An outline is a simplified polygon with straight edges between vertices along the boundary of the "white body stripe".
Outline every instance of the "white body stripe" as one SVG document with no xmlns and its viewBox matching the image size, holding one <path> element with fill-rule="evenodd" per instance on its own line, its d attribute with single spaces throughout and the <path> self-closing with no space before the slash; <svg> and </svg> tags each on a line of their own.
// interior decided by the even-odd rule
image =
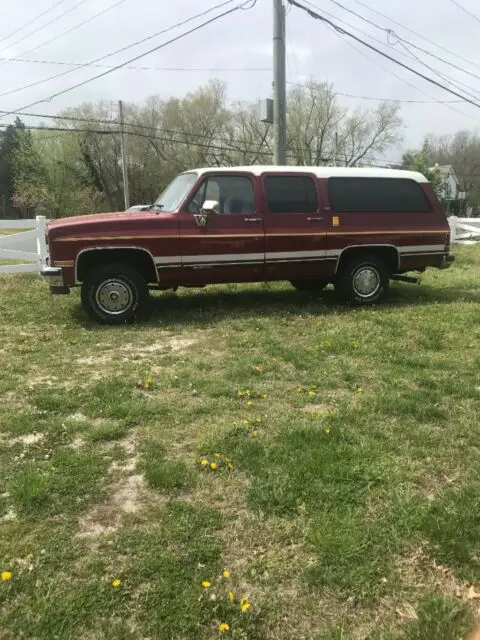
<svg viewBox="0 0 480 640">
<path fill-rule="evenodd" d="M 343 250 L 347 250 L 349 246 L 342 249 L 274 252 L 258 253 L 206 254 L 182 256 L 161 256 L 155 257 L 155 263 L 157 267 L 169 267 L 185 265 L 211 265 L 222 264 L 226 265 L 271 262 L 328 260 L 340 256 Z M 432 245 L 425 245 L 398 246 L 396 248 L 401 256 L 442 253 L 448 252 L 445 245 Z"/>
</svg>

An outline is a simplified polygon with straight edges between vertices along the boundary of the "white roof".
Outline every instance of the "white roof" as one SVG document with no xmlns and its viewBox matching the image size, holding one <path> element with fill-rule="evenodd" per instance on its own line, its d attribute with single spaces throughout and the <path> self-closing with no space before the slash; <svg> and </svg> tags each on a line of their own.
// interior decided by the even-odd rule
<svg viewBox="0 0 480 640">
<path fill-rule="evenodd" d="M 356 177 L 397 178 L 410 179 L 420 183 L 429 182 L 421 173 L 410 171 L 393 169 L 377 168 L 330 167 L 324 166 L 319 167 L 299 166 L 272 166 L 252 165 L 250 166 L 222 167 L 215 167 L 203 168 L 192 170 L 201 175 L 208 172 L 222 173 L 235 171 L 252 173 L 254 175 L 259 176 L 265 173 L 276 172 L 301 173 L 311 173 L 319 178 L 340 177 Z"/>
</svg>

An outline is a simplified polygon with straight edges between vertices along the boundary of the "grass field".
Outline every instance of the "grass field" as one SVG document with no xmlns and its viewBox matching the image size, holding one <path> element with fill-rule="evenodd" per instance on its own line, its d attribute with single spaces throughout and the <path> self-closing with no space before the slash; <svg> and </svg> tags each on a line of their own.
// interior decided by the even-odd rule
<svg viewBox="0 0 480 640">
<path fill-rule="evenodd" d="M 145 325 L 107 329 L 86 322 L 77 295 L 52 298 L 37 276 L 0 277 L 0 638 L 109 640 L 225 638 L 299 640 L 381 639 L 450 640 L 467 637 L 480 609 L 480 246 L 456 249 L 457 261 L 450 271 L 426 273 L 420 286 L 395 284 L 384 306 L 360 310 L 338 306 L 330 289 L 317 299 L 296 293 L 288 284 L 212 287 L 199 291 L 155 295 L 153 316 Z"/>
</svg>

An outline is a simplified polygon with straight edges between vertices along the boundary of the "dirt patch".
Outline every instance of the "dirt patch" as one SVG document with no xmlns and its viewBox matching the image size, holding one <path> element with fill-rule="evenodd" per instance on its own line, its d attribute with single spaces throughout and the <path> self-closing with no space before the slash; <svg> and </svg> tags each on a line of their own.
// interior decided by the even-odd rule
<svg viewBox="0 0 480 640">
<path fill-rule="evenodd" d="M 196 340 L 189 338 L 182 338 L 170 337 L 161 341 L 157 341 L 149 345 L 143 346 L 132 344 L 125 345 L 121 348 L 121 352 L 128 354 L 131 359 L 132 355 L 136 359 L 143 359 L 147 358 L 151 355 L 159 352 L 166 351 L 180 352 L 195 344 Z"/>
<path fill-rule="evenodd" d="M 132 514 L 138 512 L 141 508 L 145 498 L 146 492 L 146 485 L 143 475 L 138 474 L 129 476 L 118 481 L 114 491 L 108 500 L 101 504 L 94 507 L 87 515 L 80 519 L 79 526 L 79 534 L 81 537 L 96 538 L 116 532 L 121 525 L 122 517 L 127 514 Z"/>
<path fill-rule="evenodd" d="M 16 519 L 17 515 L 13 508 L 9 508 L 6 513 L 2 516 L 0 518 L 0 522 L 8 522 Z"/>
<path fill-rule="evenodd" d="M 16 444 L 20 443 L 26 445 L 32 445 L 37 443 L 41 441 L 46 435 L 42 433 L 37 433 L 35 432 L 30 434 L 19 436 L 10 440 L 11 444 Z"/>
<path fill-rule="evenodd" d="M 301 408 L 301 410 L 308 413 L 325 414 L 331 413 L 335 411 L 335 405 L 328 403 L 322 404 L 309 404 Z"/>
</svg>

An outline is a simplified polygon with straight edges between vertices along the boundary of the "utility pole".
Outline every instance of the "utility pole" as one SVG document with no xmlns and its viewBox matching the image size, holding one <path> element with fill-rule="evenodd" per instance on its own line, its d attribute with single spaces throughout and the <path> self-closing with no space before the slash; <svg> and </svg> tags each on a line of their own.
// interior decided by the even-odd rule
<svg viewBox="0 0 480 640">
<path fill-rule="evenodd" d="M 123 109 L 123 101 L 119 100 L 119 106 L 120 128 L 120 136 L 122 159 L 123 181 L 124 195 L 125 211 L 129 208 L 130 204 L 129 199 L 129 185 L 128 178 L 127 155 L 126 146 L 125 131 L 125 127 Z"/>
<path fill-rule="evenodd" d="M 273 80 L 274 100 L 274 163 L 277 165 L 286 165 L 286 54 L 285 31 L 285 7 L 282 0 L 273 0 L 274 8 L 273 51 L 273 72 L 274 76 Z"/>
</svg>

